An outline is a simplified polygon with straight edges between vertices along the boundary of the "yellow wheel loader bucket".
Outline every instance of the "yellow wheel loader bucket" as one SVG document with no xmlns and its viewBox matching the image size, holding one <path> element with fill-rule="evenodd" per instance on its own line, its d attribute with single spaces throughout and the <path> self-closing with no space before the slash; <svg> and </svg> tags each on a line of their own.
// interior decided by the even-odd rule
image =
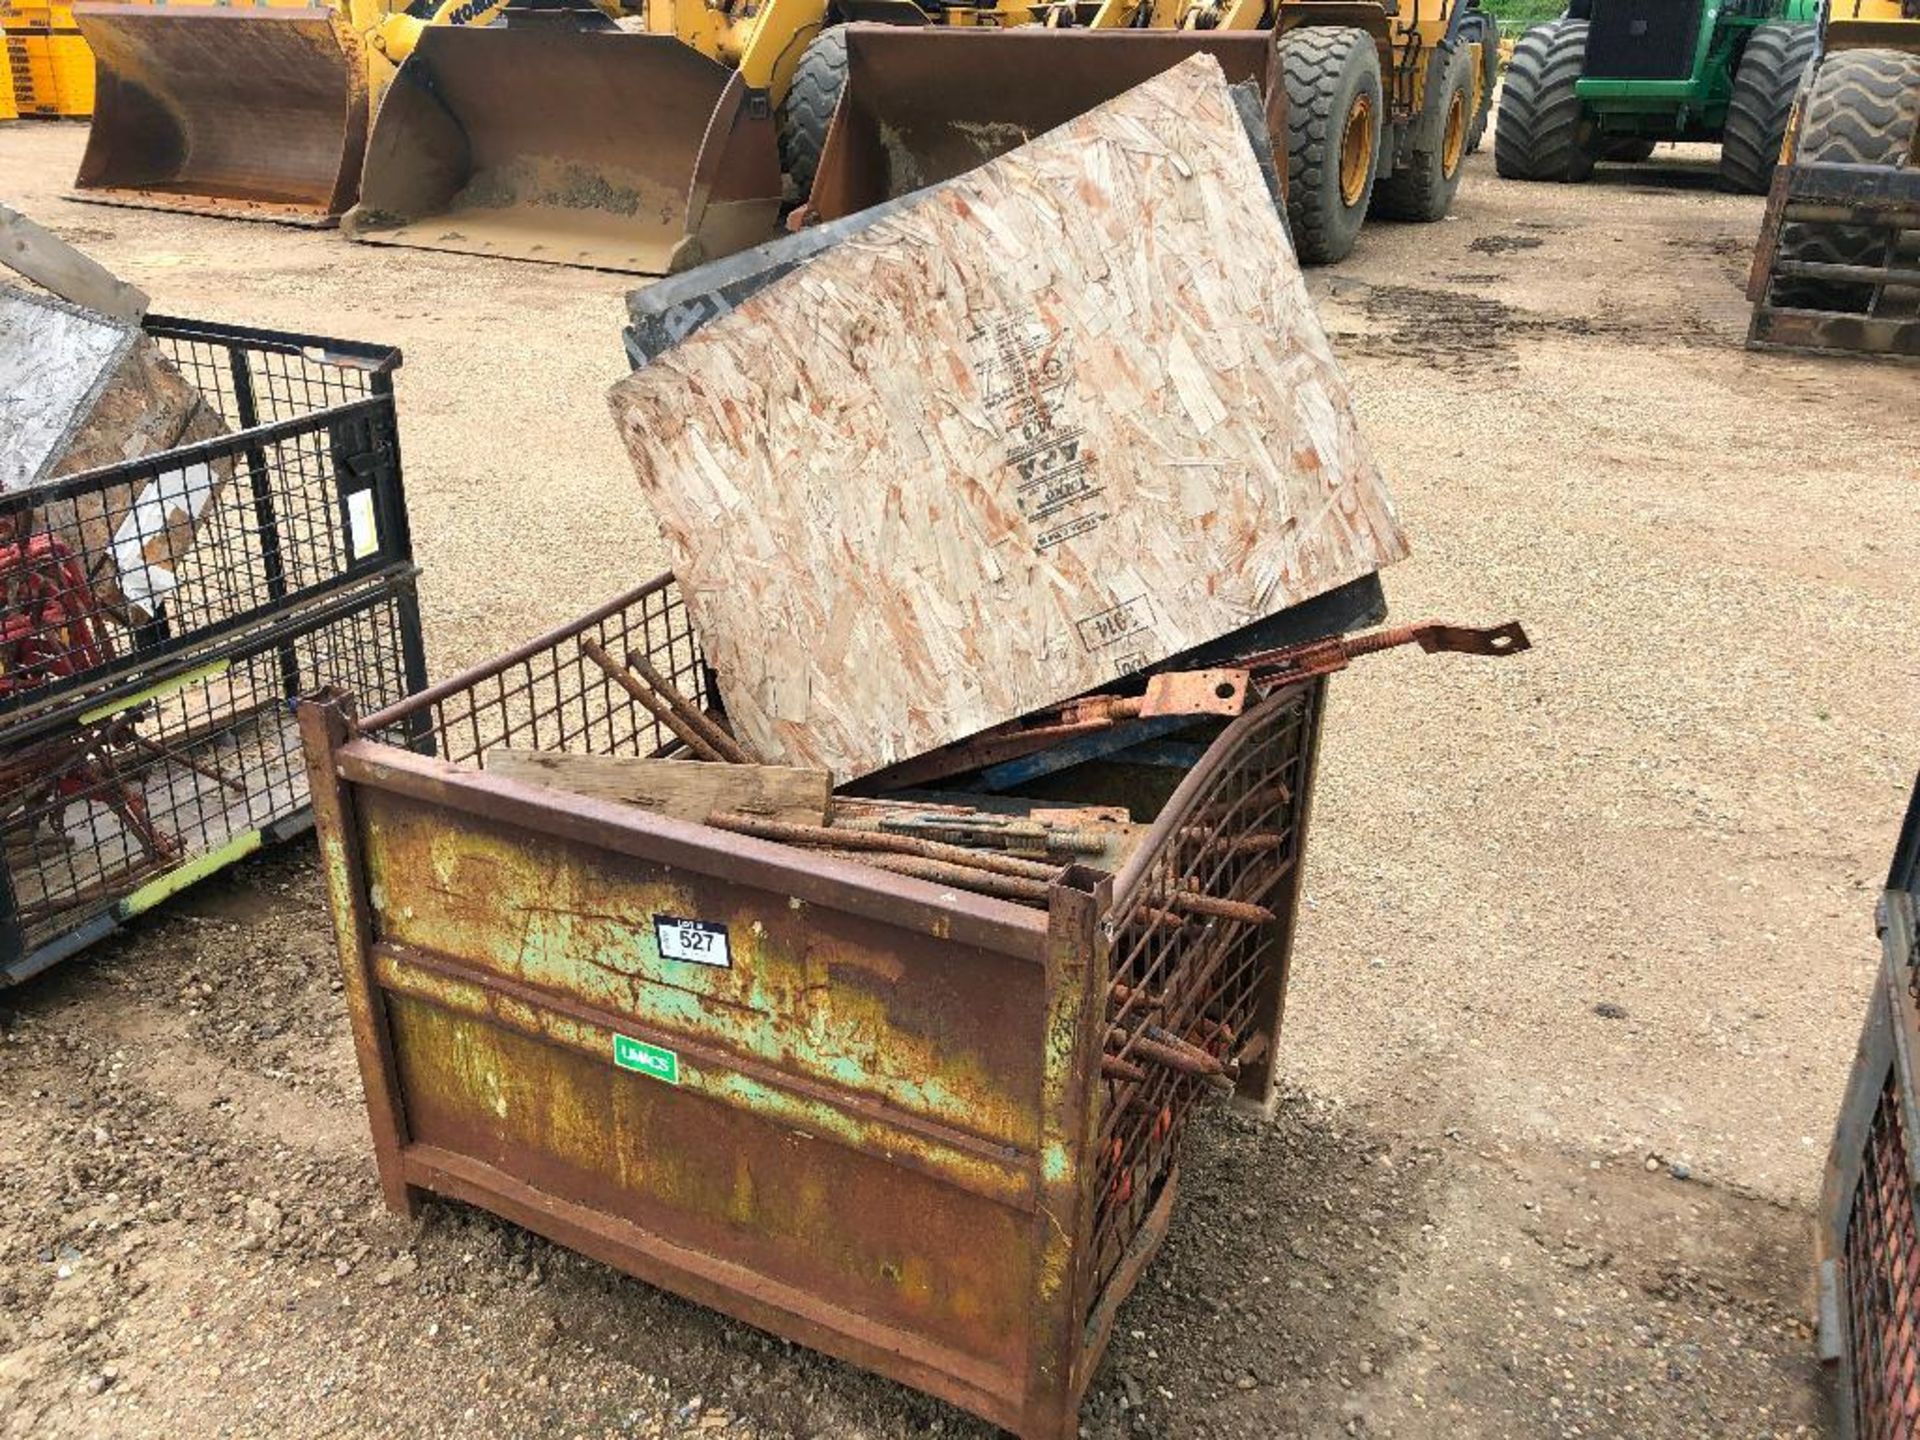
<svg viewBox="0 0 1920 1440">
<path fill-rule="evenodd" d="M 75 187 L 75 198 L 227 216 L 320 224 L 332 223 L 357 194 L 368 123 L 367 69 L 359 40 L 330 9 L 82 3 L 73 7 L 76 21 L 97 62 L 96 98 L 91 131 Z"/>
<path fill-rule="evenodd" d="M 1267 129 L 1285 166 L 1285 87 L 1272 83 L 1272 35 L 1260 31 L 1055 30 L 1037 26 L 989 29 L 854 24 L 846 26 L 847 64 L 845 85 L 826 137 L 807 207 L 808 220 L 832 220 L 967 171 L 1159 74 L 1197 52 L 1217 58 L 1229 83 L 1255 82 L 1266 100 Z"/>
<path fill-rule="evenodd" d="M 359 205 L 344 219 L 344 232 L 354 239 L 661 276 L 750 246 L 777 235 L 781 182 L 773 119 L 764 103 L 753 103 L 738 75 L 671 36 L 600 30 L 578 31 L 535 25 L 427 31 L 390 86 L 373 124 Z"/>
</svg>

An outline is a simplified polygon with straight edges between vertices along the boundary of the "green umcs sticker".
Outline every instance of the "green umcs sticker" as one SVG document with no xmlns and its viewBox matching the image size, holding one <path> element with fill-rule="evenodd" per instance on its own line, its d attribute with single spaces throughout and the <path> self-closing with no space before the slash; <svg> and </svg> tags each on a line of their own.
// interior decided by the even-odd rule
<svg viewBox="0 0 1920 1440">
<path fill-rule="evenodd" d="M 614 1038 L 614 1061 L 617 1067 L 642 1073 L 669 1084 L 679 1084 L 679 1066 L 677 1052 L 629 1037 L 616 1034 Z"/>
</svg>

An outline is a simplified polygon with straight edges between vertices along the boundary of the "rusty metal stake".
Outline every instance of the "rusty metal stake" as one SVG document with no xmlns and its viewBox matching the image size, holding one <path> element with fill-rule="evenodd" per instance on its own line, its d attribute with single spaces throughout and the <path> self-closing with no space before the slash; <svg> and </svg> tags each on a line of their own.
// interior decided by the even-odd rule
<svg viewBox="0 0 1920 1440">
<path fill-rule="evenodd" d="M 1112 1049 L 1125 1051 L 1127 1056 L 1150 1061 L 1207 1083 L 1212 1088 L 1230 1091 L 1234 1082 L 1219 1059 L 1156 1027 L 1148 1026 L 1136 1035 L 1116 1026 L 1109 1031 L 1108 1046 Z"/>
<path fill-rule="evenodd" d="M 579 641 L 580 649 L 633 699 L 639 703 L 685 743 L 690 751 L 704 761 L 720 761 L 724 758 L 700 733 L 680 718 L 666 699 L 655 695 L 630 671 L 621 665 L 598 642 L 583 635 Z"/>
<path fill-rule="evenodd" d="M 932 882 L 970 890 L 990 896 L 1044 906 L 1050 898 L 1051 886 L 1045 882 L 991 872 L 972 867 L 930 860 L 907 854 L 835 849 L 820 852 L 828 855 Z"/>
<path fill-rule="evenodd" d="M 1173 910 L 1249 924 L 1266 924 L 1275 921 L 1275 913 L 1264 906 L 1214 897 L 1195 890 L 1173 889 L 1159 893 L 1159 897 L 1167 907 Z"/>
<path fill-rule="evenodd" d="M 719 726 L 713 719 L 683 696 L 669 679 L 656 670 L 639 651 L 630 650 L 626 657 L 628 666 L 650 685 L 686 724 L 700 733 L 720 756 L 730 763 L 751 764 L 757 762 L 741 743 Z"/>
<path fill-rule="evenodd" d="M 906 855 L 995 874 L 1051 883 L 1063 867 L 994 852 L 985 852 L 908 836 L 837 827 L 827 827 L 769 820 L 739 812 L 715 812 L 706 822 L 715 828 L 791 844 L 854 851 Z"/>
<path fill-rule="evenodd" d="M 940 843 L 983 849 L 999 849 L 1027 855 L 1058 851 L 1069 854 L 1094 855 L 1104 854 L 1110 837 L 1091 831 L 1067 829 L 990 812 L 975 811 L 955 813 L 935 812 L 924 815 L 862 817 L 850 820 L 844 828 L 888 834 L 920 837 Z"/>
</svg>

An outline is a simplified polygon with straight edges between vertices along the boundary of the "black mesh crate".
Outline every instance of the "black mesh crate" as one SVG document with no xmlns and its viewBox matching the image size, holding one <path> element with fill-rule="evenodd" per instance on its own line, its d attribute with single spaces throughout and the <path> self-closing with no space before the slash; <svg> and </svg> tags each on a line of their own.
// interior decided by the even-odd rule
<svg viewBox="0 0 1920 1440">
<path fill-rule="evenodd" d="M 294 713 L 297 696 L 327 687 L 345 687 L 374 704 L 392 704 L 425 686 L 413 573 L 406 570 L 295 610 L 241 638 L 192 653 L 158 677 L 140 675 L 102 695 L 90 693 L 0 729 L 0 984 L 16 983 L 80 949 L 187 885 L 309 824 L 307 785 Z"/>
<path fill-rule="evenodd" d="M 102 692 L 169 659 L 259 627 L 323 595 L 370 582 L 411 561 L 391 380 L 401 355 L 391 348 L 152 317 L 145 328 L 199 394 L 225 434 L 0 498 L 0 747 L 12 722 L 63 705 L 77 695 Z"/>
</svg>

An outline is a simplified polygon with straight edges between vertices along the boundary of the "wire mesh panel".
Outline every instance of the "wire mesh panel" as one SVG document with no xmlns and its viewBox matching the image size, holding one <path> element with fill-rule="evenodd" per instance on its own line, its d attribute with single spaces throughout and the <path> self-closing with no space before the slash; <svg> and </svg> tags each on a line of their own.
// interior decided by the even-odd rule
<svg viewBox="0 0 1920 1440">
<path fill-rule="evenodd" d="M 1854 1382 L 1852 1398 L 1853 1434 L 1860 1440 L 1903 1440 L 1920 1433 L 1920 1237 L 1917 1233 L 1912 1161 L 1897 1081 L 1890 1075 L 1874 1114 L 1861 1163 L 1861 1171 L 1847 1223 L 1843 1267 L 1847 1330 Z"/>
<path fill-rule="evenodd" d="M 399 354 L 385 349 L 157 319 L 146 327 L 205 404 L 186 424 L 196 442 L 0 499 L 0 715 L 38 708 L 81 690 L 102 688 L 155 659 L 267 622 L 294 605 L 411 562 L 390 381 Z"/>
<path fill-rule="evenodd" d="M 196 658 L 193 666 L 155 685 L 131 684 L 100 700 L 89 697 L 10 735 L 0 758 L 0 851 L 4 852 L 6 891 L 0 902 L 0 977 L 17 979 L 41 967 L 35 956 L 95 918 L 124 919 L 171 891 L 182 872 L 203 873 L 262 844 L 269 831 L 303 814 L 308 789 L 292 703 L 304 691 L 339 685 L 376 702 L 389 703 L 421 687 L 418 613 L 409 576 L 310 610 L 226 653 Z"/>
<path fill-rule="evenodd" d="M 1097 1139 L 1092 1253 L 1093 1305 L 1097 1309 L 1170 1176 L 1191 1111 L 1212 1091 L 1232 1091 L 1236 1066 L 1260 1058 L 1251 1047 L 1268 1042 L 1276 1024 L 1291 907 L 1285 902 L 1299 864 L 1322 684 L 1312 681 L 1272 696 L 1228 733 L 1238 742 L 1216 747 L 1156 825 L 1162 842 L 1142 852 L 1121 878 L 1112 913 L 1109 1067 Z M 1186 1047 L 1197 1047 L 1221 1062 L 1225 1073 L 1199 1074 L 1166 1062 Z M 1255 908 L 1276 918 L 1252 920 Z"/>
<path fill-rule="evenodd" d="M 685 605 L 671 576 L 661 576 L 619 597 L 577 621 L 538 638 L 500 658 L 455 677 L 386 712 L 367 716 L 369 729 L 409 728 L 443 760 L 478 766 L 487 751 L 504 746 L 615 756 L 646 756 L 672 754 L 679 745 L 672 733 L 591 658 L 588 641 L 618 662 L 637 653 L 696 705 L 706 709 L 717 703 Z"/>
</svg>

